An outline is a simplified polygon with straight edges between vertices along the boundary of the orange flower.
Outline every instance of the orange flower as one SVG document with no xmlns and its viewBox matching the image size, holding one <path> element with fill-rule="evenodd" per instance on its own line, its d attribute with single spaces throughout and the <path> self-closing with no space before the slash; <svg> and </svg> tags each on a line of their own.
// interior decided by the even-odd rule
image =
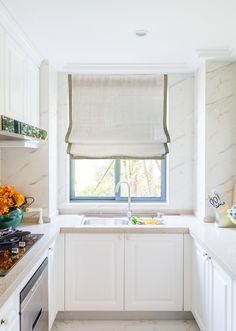
<svg viewBox="0 0 236 331">
<path fill-rule="evenodd" d="M 23 195 L 19 192 L 14 192 L 13 195 L 13 197 L 15 201 L 15 205 L 18 207 L 19 207 L 24 204 L 25 199 Z"/>
<path fill-rule="evenodd" d="M 19 192 L 15 191 L 13 186 L 5 185 L 1 186 L 0 187 L 0 215 L 2 215 L 9 212 L 12 208 L 13 209 L 17 208 L 23 205 L 25 201 L 25 197 Z"/>
</svg>

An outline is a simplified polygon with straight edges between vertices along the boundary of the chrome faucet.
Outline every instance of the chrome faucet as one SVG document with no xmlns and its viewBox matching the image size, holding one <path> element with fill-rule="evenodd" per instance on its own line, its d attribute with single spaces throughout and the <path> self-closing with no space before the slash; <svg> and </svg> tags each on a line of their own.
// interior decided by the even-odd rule
<svg viewBox="0 0 236 331">
<path fill-rule="evenodd" d="M 128 189 L 128 202 L 127 215 L 128 219 L 130 219 L 132 214 L 131 211 L 131 193 L 130 186 L 129 182 L 125 181 L 121 181 L 117 183 L 115 190 L 115 192 L 118 192 L 120 188 L 121 185 L 123 184 L 127 185 Z"/>
</svg>

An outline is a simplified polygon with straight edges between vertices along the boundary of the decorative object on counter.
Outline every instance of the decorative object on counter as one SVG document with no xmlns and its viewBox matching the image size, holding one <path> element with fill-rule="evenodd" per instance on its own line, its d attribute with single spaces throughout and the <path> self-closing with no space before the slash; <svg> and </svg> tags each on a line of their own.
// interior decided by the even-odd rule
<svg viewBox="0 0 236 331">
<path fill-rule="evenodd" d="M 216 191 L 212 191 L 210 194 L 209 196 L 208 194 L 208 199 L 211 205 L 215 208 L 219 208 L 219 207 L 224 205 L 225 203 L 221 198 L 219 195 Z"/>
<path fill-rule="evenodd" d="M 236 205 L 234 205 L 229 209 L 228 210 L 228 214 L 230 219 L 232 223 L 236 225 Z"/>
<path fill-rule="evenodd" d="M 213 190 L 208 196 L 208 200 L 214 209 L 216 223 L 218 227 L 233 227 L 233 223 L 230 220 L 228 213 L 229 206 L 226 204 L 217 192 Z"/>
<path fill-rule="evenodd" d="M 17 134 L 41 140 L 46 140 L 48 136 L 47 131 L 42 129 L 13 119 L 3 115 L 0 115 L 0 131 L 4 133 L 4 132 L 8 133 Z"/>
<path fill-rule="evenodd" d="M 14 186 L 4 185 L 0 187 L 0 229 L 4 229 L 12 227 L 14 228 L 21 223 L 21 222 L 23 218 L 23 212 L 25 207 L 29 207 L 34 201 L 34 198 L 30 197 L 25 197 L 22 193 L 15 191 Z"/>
</svg>

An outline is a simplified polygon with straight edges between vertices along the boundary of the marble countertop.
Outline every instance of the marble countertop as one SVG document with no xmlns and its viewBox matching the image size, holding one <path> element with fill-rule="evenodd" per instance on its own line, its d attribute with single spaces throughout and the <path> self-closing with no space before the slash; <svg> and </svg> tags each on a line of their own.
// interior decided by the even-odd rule
<svg viewBox="0 0 236 331">
<path fill-rule="evenodd" d="M 43 233 L 44 235 L 7 275 L 7 276 L 0 278 L 0 307 L 5 303 L 8 298 L 22 283 L 32 269 L 38 262 L 50 245 L 56 238 L 59 233 L 110 233 L 114 232 L 131 233 L 180 233 L 185 234 L 190 233 L 190 235 L 200 243 L 203 247 L 225 270 L 232 277 L 236 280 L 236 228 L 219 228 L 212 224 L 201 223 L 196 217 L 191 215 L 173 216 L 168 216 L 164 217 L 164 225 L 129 226 L 97 227 L 81 225 L 83 216 L 75 215 L 59 215 L 54 218 L 52 223 L 40 225 L 34 225 L 24 224 L 20 227 L 25 230 L 29 230 L 33 233 Z"/>
<path fill-rule="evenodd" d="M 72 217 L 68 215 L 64 216 L 57 216 L 54 220 L 60 227 L 60 232 L 63 233 L 115 233 L 113 232 L 120 233 L 189 233 L 189 227 L 188 223 L 195 217 L 191 216 L 183 216 L 182 218 L 174 216 L 165 217 L 163 225 L 133 225 L 111 226 L 86 226 L 82 225 L 83 217 L 77 215 L 78 219 L 74 216 Z"/>
</svg>

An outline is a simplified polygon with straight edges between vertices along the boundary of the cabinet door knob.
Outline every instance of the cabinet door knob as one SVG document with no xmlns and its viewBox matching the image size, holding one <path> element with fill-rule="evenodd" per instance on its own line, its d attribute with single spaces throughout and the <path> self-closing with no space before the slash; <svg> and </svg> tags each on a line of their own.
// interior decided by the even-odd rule
<svg viewBox="0 0 236 331">
<path fill-rule="evenodd" d="M 1 319 L 0 324 L 1 325 L 6 325 L 6 320 L 5 319 Z"/>
</svg>

